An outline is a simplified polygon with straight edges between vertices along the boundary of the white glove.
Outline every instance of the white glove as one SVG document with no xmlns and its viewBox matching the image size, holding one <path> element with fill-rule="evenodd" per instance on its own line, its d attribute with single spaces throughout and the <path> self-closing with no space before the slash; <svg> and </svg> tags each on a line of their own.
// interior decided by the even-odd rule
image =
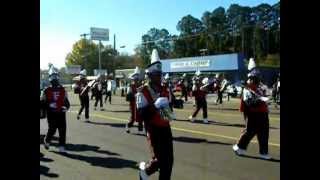
<svg viewBox="0 0 320 180">
<path fill-rule="evenodd" d="M 163 108 L 169 106 L 169 102 L 167 97 L 161 97 L 157 98 L 157 99 L 154 104 L 157 109 Z"/>
<path fill-rule="evenodd" d="M 62 112 L 67 112 L 67 108 L 64 106 L 62 106 Z"/>
<path fill-rule="evenodd" d="M 51 103 L 50 102 L 49 107 L 54 109 L 58 107 L 57 106 L 56 103 Z"/>
</svg>

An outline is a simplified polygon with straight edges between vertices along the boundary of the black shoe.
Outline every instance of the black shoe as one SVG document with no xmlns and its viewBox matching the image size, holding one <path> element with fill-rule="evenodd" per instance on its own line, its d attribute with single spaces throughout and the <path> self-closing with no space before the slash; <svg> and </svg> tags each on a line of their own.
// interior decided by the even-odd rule
<svg viewBox="0 0 320 180">
<path fill-rule="evenodd" d="M 77 120 L 80 120 L 80 115 L 77 115 Z"/>
</svg>

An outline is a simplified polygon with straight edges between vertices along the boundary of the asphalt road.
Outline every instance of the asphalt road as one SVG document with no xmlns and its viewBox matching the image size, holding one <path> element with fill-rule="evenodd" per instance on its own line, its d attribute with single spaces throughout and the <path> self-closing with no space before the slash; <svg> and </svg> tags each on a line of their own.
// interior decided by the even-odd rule
<svg viewBox="0 0 320 180">
<path fill-rule="evenodd" d="M 239 104 L 238 99 L 232 99 L 221 106 L 213 105 L 213 99 L 209 103 L 209 116 L 210 124 L 204 124 L 199 121 L 191 123 L 185 119 L 192 113 L 192 103 L 187 103 L 184 109 L 180 110 L 176 110 L 178 120 L 171 122 L 174 139 L 174 164 L 172 178 L 174 180 L 210 180 L 214 179 L 223 180 L 273 180 L 280 179 L 280 111 L 271 107 L 270 120 L 270 127 L 269 150 L 273 160 L 263 160 L 258 158 L 258 145 L 255 140 L 248 146 L 247 156 L 242 157 L 236 156 L 232 150 L 232 146 L 238 138 L 244 126 L 242 115 L 236 110 Z M 132 128 L 131 134 L 125 133 L 124 128 L 129 116 L 128 106 L 124 99 L 114 95 L 112 105 L 106 104 L 105 111 L 92 111 L 94 101 L 91 101 L 91 110 L 90 114 L 91 123 L 85 123 L 83 115 L 81 120 L 76 120 L 76 113 L 80 107 L 77 96 L 69 94 L 72 106 L 70 110 L 67 114 L 67 150 L 68 154 L 59 154 L 57 148 L 57 141 L 53 141 L 53 145 L 49 151 L 46 151 L 41 144 L 41 140 L 47 129 L 46 119 L 40 120 L 40 154 L 44 155 L 40 160 L 40 179 L 45 180 L 49 179 L 70 180 L 129 180 L 138 179 L 138 162 L 148 160 L 150 156 L 145 137 L 137 134 L 137 128 Z M 154 180 L 158 178 L 157 173 L 149 179 Z M 197 116 L 200 118 L 202 114 L 201 113 Z"/>
</svg>

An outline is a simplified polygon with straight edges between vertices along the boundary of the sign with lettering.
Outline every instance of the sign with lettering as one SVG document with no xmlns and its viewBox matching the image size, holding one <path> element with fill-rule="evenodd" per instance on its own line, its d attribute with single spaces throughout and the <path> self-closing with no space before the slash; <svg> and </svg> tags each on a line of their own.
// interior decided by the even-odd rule
<svg viewBox="0 0 320 180">
<path fill-rule="evenodd" d="M 210 65 L 210 60 L 195 60 L 193 61 L 181 61 L 171 62 L 170 67 L 172 69 L 189 68 L 194 68 L 205 67 L 209 67 Z"/>
</svg>

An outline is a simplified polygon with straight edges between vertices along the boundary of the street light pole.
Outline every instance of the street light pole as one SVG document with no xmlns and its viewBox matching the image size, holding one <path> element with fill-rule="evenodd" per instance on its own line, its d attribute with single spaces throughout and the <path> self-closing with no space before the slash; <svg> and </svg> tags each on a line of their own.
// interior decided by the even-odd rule
<svg viewBox="0 0 320 180">
<path fill-rule="evenodd" d="M 86 50 L 84 58 L 84 68 L 83 66 L 84 70 L 87 64 L 87 58 L 86 57 L 88 53 Z M 91 35 L 89 34 L 86 33 L 79 35 L 84 38 L 85 42 L 86 40 L 86 36 Z"/>
<path fill-rule="evenodd" d="M 102 73 L 101 72 L 101 40 L 99 40 L 99 73 L 98 74 Z"/>
</svg>

